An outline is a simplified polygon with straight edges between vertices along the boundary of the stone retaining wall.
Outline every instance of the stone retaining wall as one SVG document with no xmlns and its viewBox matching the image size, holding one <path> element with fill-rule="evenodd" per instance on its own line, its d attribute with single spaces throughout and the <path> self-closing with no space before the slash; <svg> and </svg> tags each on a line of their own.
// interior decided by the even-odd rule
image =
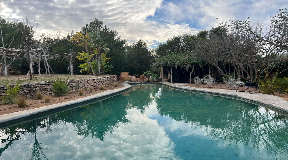
<svg viewBox="0 0 288 160">
<path fill-rule="evenodd" d="M 117 75 L 109 75 L 107 76 L 99 77 L 88 79 L 68 80 L 67 83 L 69 87 L 69 92 L 72 92 L 81 89 L 89 90 L 90 88 L 94 89 L 98 89 L 99 86 L 107 86 L 113 84 L 116 80 L 117 82 Z M 43 82 L 35 83 L 21 84 L 19 94 L 24 95 L 28 98 L 33 98 L 38 91 L 42 91 L 42 94 L 49 95 L 53 95 L 53 85 L 56 81 L 41 81 Z M 5 95 L 6 87 L 5 85 L 0 85 L 0 94 L 1 96 Z M 11 85 L 12 88 L 16 85 Z"/>
</svg>

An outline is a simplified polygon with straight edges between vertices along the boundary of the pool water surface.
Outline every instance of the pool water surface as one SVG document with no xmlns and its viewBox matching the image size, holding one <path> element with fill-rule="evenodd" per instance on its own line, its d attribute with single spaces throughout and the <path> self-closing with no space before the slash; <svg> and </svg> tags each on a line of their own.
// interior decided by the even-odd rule
<svg viewBox="0 0 288 160">
<path fill-rule="evenodd" d="M 130 90 L 119 95 L 79 106 L 45 116 L 16 125 L 12 124 L 8 127 L 0 129 L 1 138 L 0 159 L 107 159 L 176 159 L 231 159 L 235 160 L 246 159 L 288 159 L 288 116 L 259 105 L 223 97 L 178 90 L 162 85 L 134 85 Z"/>
</svg>

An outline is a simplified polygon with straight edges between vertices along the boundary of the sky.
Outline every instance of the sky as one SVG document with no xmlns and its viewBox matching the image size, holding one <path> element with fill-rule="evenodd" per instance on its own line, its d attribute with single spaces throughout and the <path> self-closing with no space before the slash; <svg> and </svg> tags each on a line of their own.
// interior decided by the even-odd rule
<svg viewBox="0 0 288 160">
<path fill-rule="evenodd" d="M 148 47 L 154 48 L 175 36 L 186 34 L 196 34 L 202 30 L 208 30 L 213 27 L 217 27 L 220 23 L 230 20 L 243 20 L 250 17 L 252 23 L 260 23 L 268 26 L 270 22 L 271 17 L 277 14 L 279 9 L 288 8 L 288 0 L 0 0 L 0 16 L 5 19 L 10 21 L 23 20 L 27 17 L 30 21 L 34 23 L 36 32 L 39 35 L 43 33 L 47 35 L 58 36 L 64 36 L 72 32 L 80 31 L 81 27 L 90 22 L 96 18 L 104 22 L 107 27 L 118 32 L 118 36 L 127 40 L 128 44 L 132 44 L 141 39 L 147 43 Z"/>
</svg>

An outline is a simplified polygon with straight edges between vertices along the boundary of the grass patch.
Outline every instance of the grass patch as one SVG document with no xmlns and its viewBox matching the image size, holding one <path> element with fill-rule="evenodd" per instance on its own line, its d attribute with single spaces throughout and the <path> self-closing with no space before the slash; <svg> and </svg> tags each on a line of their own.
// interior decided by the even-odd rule
<svg viewBox="0 0 288 160">
<path fill-rule="evenodd" d="M 81 88 L 78 92 L 81 97 L 84 93 L 84 90 L 82 89 Z"/>
<path fill-rule="evenodd" d="M 94 91 L 94 87 L 90 87 L 89 89 L 89 93 L 92 93 Z"/>
<path fill-rule="evenodd" d="M 16 103 L 19 108 L 25 108 L 27 105 L 27 101 L 26 97 L 22 96 L 21 96 L 17 98 Z"/>
<path fill-rule="evenodd" d="M 47 103 L 49 103 L 52 99 L 52 97 L 50 96 L 45 96 L 44 98 L 44 102 Z"/>
<path fill-rule="evenodd" d="M 43 95 L 39 90 L 36 94 L 36 99 L 41 100 L 43 97 Z"/>
<path fill-rule="evenodd" d="M 101 90 L 105 90 L 106 89 L 105 86 L 101 85 L 102 86 L 99 86 L 100 91 Z"/>
</svg>

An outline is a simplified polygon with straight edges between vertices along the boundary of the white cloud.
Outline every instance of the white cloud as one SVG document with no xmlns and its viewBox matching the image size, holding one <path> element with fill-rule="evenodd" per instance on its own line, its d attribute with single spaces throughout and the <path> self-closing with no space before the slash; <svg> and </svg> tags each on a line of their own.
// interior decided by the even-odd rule
<svg viewBox="0 0 288 160">
<path fill-rule="evenodd" d="M 201 19 L 200 20 L 200 24 L 203 26 L 207 26 L 204 28 L 209 29 L 218 25 L 220 24 L 218 23 L 224 22 L 230 20 L 234 20 L 236 19 L 235 15 L 235 11 L 237 10 L 236 6 L 232 6 L 230 5 L 234 2 L 230 1 L 217 0 L 215 1 L 211 1 L 207 4 L 203 3 L 201 7 L 202 12 L 203 10 L 203 15 L 206 15 Z"/>
<path fill-rule="evenodd" d="M 0 16 L 8 20 L 28 17 L 33 21 L 35 20 L 38 24 L 37 32 L 45 33 L 50 32 L 65 35 L 69 33 L 73 30 L 78 31 L 86 24 L 96 18 L 103 21 L 110 29 L 117 30 L 120 36 L 125 39 L 131 44 L 141 39 L 147 42 L 149 46 L 158 42 L 163 42 L 174 36 L 185 34 L 194 34 L 201 29 L 209 29 L 216 26 L 221 22 L 230 20 L 245 19 L 250 16 L 253 22 L 261 22 L 268 24 L 271 16 L 275 15 L 279 9 L 288 4 L 286 0 L 273 1 L 269 0 L 256 1 L 220 0 L 187 0 L 172 2 L 165 2 L 165 0 L 44 0 L 12 0 L 0 0 Z M 156 20 L 147 19 L 147 17 L 154 17 L 157 12 L 161 12 Z"/>
<path fill-rule="evenodd" d="M 163 127 L 159 126 L 156 120 L 151 120 L 147 115 L 143 115 L 140 111 L 134 108 L 127 110 L 126 118 L 129 120 L 129 123 L 121 123 L 116 127 L 114 128 L 112 133 L 106 132 L 103 142 L 96 138 L 92 138 L 91 135 L 85 138 L 76 134 L 74 125 L 67 123 L 59 123 L 51 127 L 51 129 L 49 133 L 38 131 L 37 135 L 37 139 L 43 149 L 43 152 L 48 159 L 124 159 L 133 159 L 137 160 L 144 159 L 150 159 L 152 160 L 161 158 L 165 159 L 178 159 L 174 152 L 175 145 L 166 134 Z M 34 134 L 21 135 L 21 140 L 15 142 L 6 150 L 2 153 L 1 158 L 5 159 L 22 159 L 25 157 L 30 158 L 34 141 Z M 12 154 L 17 150 L 18 154 Z"/>
<path fill-rule="evenodd" d="M 96 18 L 103 21 L 110 29 L 117 30 L 119 34 L 122 38 L 127 39 L 130 44 L 142 39 L 148 43 L 148 46 L 153 44 L 153 41 L 162 42 L 166 41 L 167 39 L 181 34 L 194 32 L 184 24 L 163 24 L 153 21 L 148 21 L 145 19 L 149 16 L 153 16 L 157 8 L 161 8 L 162 0 L 105 0 L 64 0 L 66 1 L 54 0 L 45 1 L 39 0 L 28 1 L 18 0 L 13 0 L 15 1 L 2 2 L 1 8 L 4 8 L 0 14 L 4 19 L 16 19 L 28 17 L 29 19 L 34 20 L 39 24 L 36 32 L 42 33 L 53 32 L 52 34 L 58 33 L 56 34 L 66 35 L 72 31 L 79 31 L 82 26 Z"/>
</svg>

